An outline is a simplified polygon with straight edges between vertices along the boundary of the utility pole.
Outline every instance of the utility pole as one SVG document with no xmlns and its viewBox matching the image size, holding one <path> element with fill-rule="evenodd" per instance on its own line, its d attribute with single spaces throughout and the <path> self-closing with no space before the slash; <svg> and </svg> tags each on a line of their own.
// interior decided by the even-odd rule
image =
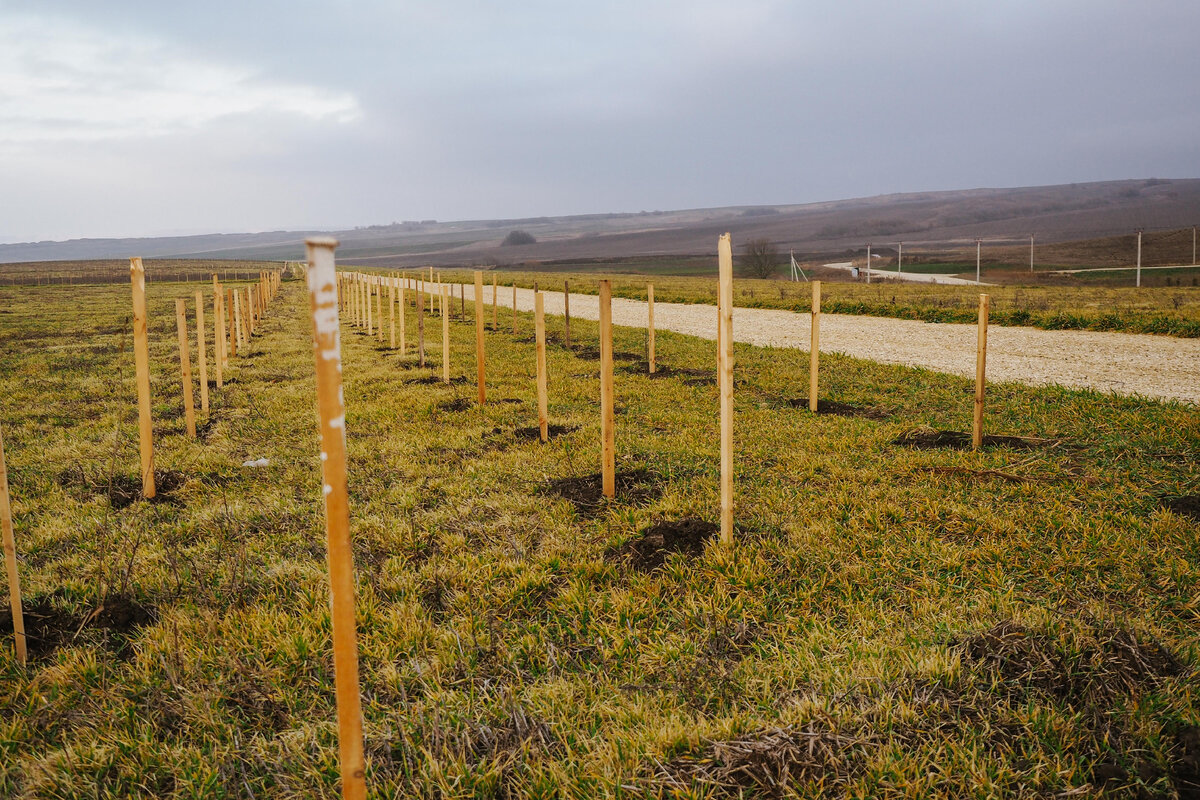
<svg viewBox="0 0 1200 800">
<path fill-rule="evenodd" d="M 1193 266 L 1197 266 L 1197 226 L 1193 225 Z"/>
<path fill-rule="evenodd" d="M 897 260 L 898 274 L 902 274 L 902 264 L 903 242 L 901 241 L 898 246 L 898 258 Z"/>
<path fill-rule="evenodd" d="M 979 285 L 980 284 L 981 262 L 981 239 L 977 239 L 977 257 L 976 280 L 976 284 Z"/>
<path fill-rule="evenodd" d="M 1137 234 L 1137 252 L 1136 275 L 1136 286 L 1140 288 L 1141 283 L 1140 278 L 1142 258 L 1142 229 L 1138 229 Z"/>
<path fill-rule="evenodd" d="M 1034 234 L 1030 233 L 1030 269 L 1032 275 L 1034 272 Z"/>
<path fill-rule="evenodd" d="M 870 284 L 871 280 L 871 244 L 868 242 L 866 250 L 866 265 L 867 283 Z"/>
</svg>

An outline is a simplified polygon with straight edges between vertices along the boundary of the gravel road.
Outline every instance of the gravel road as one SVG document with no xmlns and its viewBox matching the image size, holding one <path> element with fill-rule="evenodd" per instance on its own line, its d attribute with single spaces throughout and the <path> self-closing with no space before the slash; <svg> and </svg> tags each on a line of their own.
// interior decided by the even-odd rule
<svg viewBox="0 0 1200 800">
<path fill-rule="evenodd" d="M 990 326 L 988 338 L 987 374 L 990 381 L 1013 381 L 1033 385 L 1056 385 L 1200 404 L 1200 339 L 1183 339 L 1164 336 L 1084 331 L 1050 331 L 1033 328 Z M 934 323 L 866 316 L 823 314 L 821 322 L 821 350 L 889 364 L 920 367 L 973 378 L 975 371 L 976 325 Z M 810 315 L 780 310 L 734 308 L 733 318 L 734 340 L 756 345 L 807 349 L 810 341 Z M 715 340 L 717 313 L 714 305 L 655 303 L 656 328 Z M 646 302 L 613 297 L 613 324 L 644 328 L 647 318 Z M 571 316 L 597 321 L 600 301 L 596 295 L 571 294 Z M 563 314 L 563 293 L 545 292 L 546 314 Z M 517 310 L 533 312 L 533 291 L 518 288 Z M 511 308 L 512 288 L 500 287 L 499 305 Z M 492 295 L 490 286 L 484 286 L 484 299 L 490 306 Z M 468 301 L 473 300 L 473 285 L 465 287 Z"/>
</svg>

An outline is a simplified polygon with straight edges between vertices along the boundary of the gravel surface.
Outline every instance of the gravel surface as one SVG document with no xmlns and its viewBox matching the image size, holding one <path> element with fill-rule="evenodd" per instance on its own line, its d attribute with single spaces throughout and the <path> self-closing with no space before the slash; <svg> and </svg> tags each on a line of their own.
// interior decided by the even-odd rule
<svg viewBox="0 0 1200 800">
<path fill-rule="evenodd" d="M 988 336 L 987 374 L 990 381 L 1013 381 L 1033 385 L 1057 385 L 1200 404 L 1200 339 L 1182 339 L 1165 336 L 1083 331 L 1051 331 L 1033 328 L 990 326 Z M 821 350 L 884 363 L 925 368 L 968 377 L 975 376 L 976 325 L 935 323 L 866 316 L 823 314 L 821 322 Z M 789 347 L 807 350 L 810 340 L 810 315 L 786 311 L 735 307 L 733 317 L 734 340 L 761 346 Z M 717 313 L 714 305 L 655 303 L 656 328 L 715 340 Z M 644 328 L 647 318 L 646 302 L 613 297 L 613 324 Z M 570 301 L 572 317 L 598 320 L 599 296 L 573 293 Z M 545 292 L 546 314 L 563 314 L 563 293 Z M 518 310 L 533 312 L 533 291 L 519 288 L 517 296 Z M 499 305 L 511 308 L 512 288 L 500 287 Z M 492 296 L 490 286 L 484 286 L 484 299 L 490 307 Z M 473 300 L 473 286 L 465 287 L 468 300 Z"/>
</svg>

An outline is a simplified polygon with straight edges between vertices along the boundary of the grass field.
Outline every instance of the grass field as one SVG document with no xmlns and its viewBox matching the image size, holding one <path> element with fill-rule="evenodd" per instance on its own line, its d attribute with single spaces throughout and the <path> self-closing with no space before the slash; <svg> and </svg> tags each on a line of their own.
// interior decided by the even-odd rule
<svg viewBox="0 0 1200 800">
<path fill-rule="evenodd" d="M 991 320 L 993 324 L 1030 326 L 1048 329 L 1074 329 L 1164 334 L 1200 338 L 1200 288 L 1185 287 L 1133 289 L 1096 286 L 993 286 L 982 289 L 991 295 Z M 824 282 L 822 308 L 829 313 L 861 314 L 938 322 L 975 323 L 980 290 L 970 286 L 944 286 L 909 284 Z M 562 291 L 564 280 L 569 280 L 572 292 L 597 293 L 600 279 L 610 279 L 616 296 L 645 300 L 647 282 L 654 283 L 656 302 L 716 304 L 717 280 L 713 277 L 646 276 L 619 272 L 569 273 L 524 272 L 504 270 L 500 282 L 532 288 L 535 284 L 546 290 Z M 734 301 L 736 306 L 785 309 L 803 312 L 810 311 L 811 287 L 803 282 L 741 279 L 735 282 Z M 471 273 L 461 270 L 441 270 L 442 279 L 471 282 Z"/>
<path fill-rule="evenodd" d="M 1200 492 L 1200 424 L 1194 408 L 1091 393 L 1001 385 L 990 388 L 987 432 L 1036 438 L 971 451 L 910 446 L 932 430 L 969 431 L 971 383 L 942 374 L 823 356 L 823 395 L 851 415 L 813 414 L 793 404 L 807 386 L 804 353 L 737 346 L 737 540 L 727 551 L 708 539 L 719 508 L 714 344 L 660 332 L 658 379 L 643 374 L 644 331 L 617 329 L 618 499 L 595 502 L 599 449 L 596 325 L 572 321 L 579 352 L 550 347 L 550 412 L 559 435 L 543 446 L 522 431 L 536 424 L 532 319 L 501 313 L 501 331 L 488 334 L 489 404 L 473 405 L 473 323 L 452 325 L 454 385 L 438 384 L 439 343 L 430 342 L 430 369 L 345 328 L 344 373 L 369 787 L 375 797 L 1045 797 L 1049 796 L 1188 797 L 1200 792 L 1200 696 L 1197 692 L 1200 556 L 1194 495 Z M 168 491 L 155 503 L 135 498 L 138 465 L 127 287 L 0 287 L 0 401 L 30 631 L 43 635 L 28 671 L 18 668 L 7 639 L 0 649 L 0 797 L 336 797 L 338 781 L 310 324 L 304 287 L 288 281 L 195 442 L 184 437 L 172 303 L 195 286 L 150 284 L 151 332 L 159 468 Z M 676 300 L 700 284 L 665 284 L 659 297 Z M 745 282 L 743 301 L 776 289 Z M 265 456 L 268 468 L 240 466 Z"/>
</svg>

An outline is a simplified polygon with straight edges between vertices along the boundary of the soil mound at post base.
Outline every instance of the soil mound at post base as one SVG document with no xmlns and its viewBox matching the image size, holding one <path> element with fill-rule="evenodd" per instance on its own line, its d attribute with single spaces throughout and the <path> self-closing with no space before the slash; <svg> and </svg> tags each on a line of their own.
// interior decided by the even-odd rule
<svg viewBox="0 0 1200 800">
<path fill-rule="evenodd" d="M 1190 495 L 1186 496 L 1162 498 L 1161 507 L 1178 515 L 1200 523 L 1200 495 Z"/>
<path fill-rule="evenodd" d="M 970 449 L 972 445 L 972 434 L 955 431 L 936 430 L 928 427 L 918 427 L 903 433 L 892 442 L 893 445 L 910 447 L 916 449 Z M 982 440 L 983 447 L 1008 447 L 1016 449 L 1034 449 L 1053 446 L 1060 443 L 1054 440 L 1029 437 L 1002 435 L 983 435 Z"/>
<path fill-rule="evenodd" d="M 816 413 L 820 415 L 833 415 L 847 417 L 854 417 L 879 420 L 886 419 L 891 415 L 888 410 L 874 407 L 862 407 L 830 400 L 818 399 L 818 408 Z M 809 405 L 809 399 L 804 397 L 785 400 L 786 404 L 794 408 L 802 408 L 807 409 Z"/>
<path fill-rule="evenodd" d="M 607 500 L 602 493 L 603 483 L 601 472 L 583 476 L 574 476 L 552 480 L 543 488 L 543 493 L 560 497 L 572 503 L 579 513 L 590 514 L 597 512 Z M 615 476 L 616 501 L 638 502 L 655 498 L 661 494 L 660 476 L 646 469 L 636 469 L 627 471 L 618 471 Z"/>
<path fill-rule="evenodd" d="M 642 531 L 638 537 L 610 551 L 610 557 L 619 560 L 628 561 L 637 571 L 648 572 L 663 566 L 671 553 L 681 553 L 690 558 L 697 558 L 703 555 L 706 542 L 717 537 L 720 528 L 716 525 L 698 518 L 689 517 L 673 521 L 661 521 Z"/>
<path fill-rule="evenodd" d="M 28 651 L 31 657 L 37 659 L 49 656 L 58 648 L 84 638 L 88 631 L 99 631 L 104 634 L 105 644 L 118 655 L 127 652 L 130 639 L 137 630 L 153 622 L 154 616 L 153 609 L 142 605 L 126 595 L 114 595 L 107 598 L 97 607 L 85 613 L 61 608 L 49 597 L 38 598 L 24 604 L 22 611 Z M 7 605 L 0 613 L 0 631 L 13 631 L 13 618 Z"/>
</svg>

